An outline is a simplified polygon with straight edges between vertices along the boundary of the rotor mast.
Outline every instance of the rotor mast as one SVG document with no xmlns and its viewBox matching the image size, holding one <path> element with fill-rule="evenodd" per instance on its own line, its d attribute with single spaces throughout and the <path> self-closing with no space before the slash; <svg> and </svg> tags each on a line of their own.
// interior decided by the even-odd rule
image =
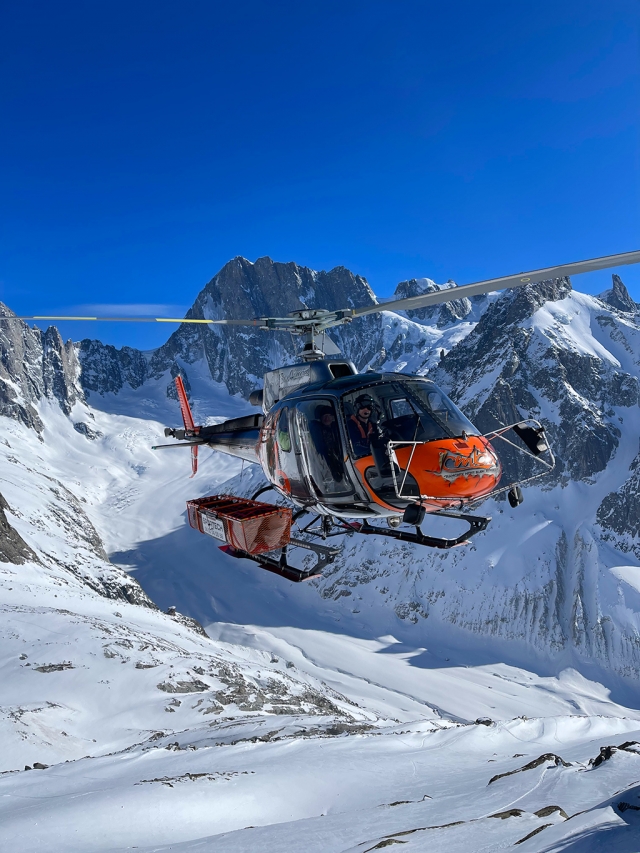
<svg viewBox="0 0 640 853">
<path fill-rule="evenodd" d="M 316 343 L 316 337 L 321 334 L 324 338 L 326 329 L 339 324 L 335 322 L 337 312 L 331 312 L 325 309 L 305 309 L 293 312 L 288 315 L 292 322 L 290 329 L 291 333 L 301 335 L 303 339 L 303 345 L 301 356 L 306 363 L 325 359 L 327 354 L 326 348 L 319 347 Z M 340 318 L 342 322 L 348 322 L 352 318 L 344 316 Z M 336 346 L 331 342 L 332 346 Z"/>
</svg>

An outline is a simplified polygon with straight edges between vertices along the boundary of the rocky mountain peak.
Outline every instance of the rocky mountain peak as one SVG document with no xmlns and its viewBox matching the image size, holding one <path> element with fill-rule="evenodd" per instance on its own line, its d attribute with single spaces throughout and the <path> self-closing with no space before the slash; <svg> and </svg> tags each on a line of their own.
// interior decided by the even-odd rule
<svg viewBox="0 0 640 853">
<path fill-rule="evenodd" d="M 440 309 L 412 317 L 384 311 L 331 331 L 340 348 L 361 370 L 375 358 L 387 369 L 429 375 L 445 389 L 483 432 L 532 416 L 544 422 L 558 463 L 555 472 L 526 490 L 526 505 L 514 519 L 506 503 L 486 509 L 495 518 L 489 531 L 477 537 L 469 550 L 432 554 L 388 544 L 347 542 L 343 555 L 317 585 L 322 597 L 352 600 L 355 614 L 371 588 L 399 619 L 414 625 L 425 619 L 475 633 L 528 644 L 548 654 L 581 655 L 636 678 L 640 672 L 637 625 L 618 606 L 620 591 L 607 566 L 635 569 L 626 563 L 640 557 L 640 488 L 637 437 L 639 382 L 640 322 L 613 304 L 572 291 L 569 279 L 557 279 L 460 305 L 462 318 L 449 317 L 443 326 Z M 161 393 L 179 371 L 210 407 L 208 377 L 245 396 L 261 383 L 262 372 L 295 359 L 296 347 L 289 335 L 267 333 L 247 327 L 182 326 L 152 355 L 83 340 L 78 349 L 85 389 L 102 393 L 118 391 L 125 383 L 134 389 L 158 377 Z M 366 281 L 342 267 L 320 273 L 292 263 L 234 258 L 202 289 L 188 315 L 197 318 L 279 316 L 304 307 L 333 308 L 376 301 Z M 17 323 L 0 330 L 0 389 L 15 396 L 2 404 L 18 406 L 23 418 L 38 415 L 30 401 L 46 394 L 59 397 L 64 408 L 72 401 L 74 361 L 55 331 L 37 332 Z M 504 484 L 532 473 L 531 462 L 501 443 L 499 450 L 505 470 Z M 443 288 L 425 278 L 399 284 L 396 297 Z M 614 280 L 614 290 L 620 300 L 625 294 Z M 229 491 L 245 487 L 230 481 Z"/>
<path fill-rule="evenodd" d="M 439 305 L 410 310 L 405 312 L 408 317 L 419 322 L 435 322 L 437 327 L 445 327 L 458 320 L 466 318 L 472 312 L 472 302 L 467 297 Z M 394 293 L 394 299 L 400 299 L 413 297 L 428 293 L 438 292 L 456 287 L 456 283 L 450 280 L 441 285 L 428 278 L 407 280 L 398 284 Z"/>
<path fill-rule="evenodd" d="M 556 472 L 545 480 L 545 487 L 571 479 L 587 481 L 605 468 L 618 446 L 620 434 L 611 406 L 632 406 L 638 403 L 637 378 L 615 369 L 613 360 L 606 360 L 591 353 L 578 319 L 589 312 L 579 301 L 568 312 L 548 307 L 571 296 L 571 283 L 565 278 L 528 286 L 506 294 L 488 308 L 471 333 L 442 359 L 433 377 L 447 388 L 481 430 L 486 432 L 528 416 L 539 417 L 546 413 L 548 419 L 545 425 L 549 431 L 557 458 Z M 531 467 L 516 453 L 502 447 L 506 470 L 511 478 L 529 476 Z M 537 313 L 544 305 L 556 321 L 552 324 L 536 321 Z"/>
<path fill-rule="evenodd" d="M 272 261 L 269 257 L 258 258 L 254 264 L 242 257 L 238 257 L 227 263 L 213 279 L 205 286 L 196 299 L 192 311 L 207 318 L 219 319 L 217 308 L 223 309 L 225 319 L 251 318 L 261 316 L 280 316 L 305 308 L 323 308 L 332 309 L 376 304 L 375 296 L 365 279 L 340 266 L 328 271 L 317 272 L 292 262 L 284 263 Z"/>
<path fill-rule="evenodd" d="M 625 312 L 637 312 L 638 306 L 631 297 L 625 285 L 617 274 L 612 274 L 612 288 L 601 294 L 599 298 L 610 305 L 619 310 Z"/>
<path fill-rule="evenodd" d="M 198 319 L 239 319 L 263 316 L 283 316 L 304 308 L 322 308 L 333 309 L 375 304 L 375 297 L 366 280 L 343 267 L 318 272 L 292 262 L 278 263 L 265 256 L 252 263 L 244 258 L 238 257 L 227 263 L 201 291 L 186 316 Z M 174 332 L 165 345 L 155 352 L 149 363 L 149 374 L 158 376 L 171 369 L 179 360 L 182 364 L 181 371 L 188 374 L 188 365 L 204 359 L 213 380 L 226 384 L 231 393 L 241 393 L 246 396 L 261 383 L 263 374 L 277 364 L 287 364 L 295 360 L 299 347 L 288 333 L 268 333 L 248 327 L 196 327 L 184 325 Z M 342 328 L 332 332 L 332 336 L 344 354 L 360 363 L 366 362 L 380 348 L 371 333 L 376 327 L 376 321 L 363 318 L 352 324 L 354 334 L 344 335 Z"/>
</svg>

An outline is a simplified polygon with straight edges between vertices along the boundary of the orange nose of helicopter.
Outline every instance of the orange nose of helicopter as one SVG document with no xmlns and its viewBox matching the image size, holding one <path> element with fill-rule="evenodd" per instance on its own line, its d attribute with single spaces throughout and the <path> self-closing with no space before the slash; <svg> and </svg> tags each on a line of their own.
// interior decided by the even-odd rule
<svg viewBox="0 0 640 853">
<path fill-rule="evenodd" d="M 439 509 L 480 498 L 488 494 L 497 486 L 502 472 L 498 457 L 490 443 L 483 436 L 470 436 L 465 439 L 461 438 L 432 441 L 415 445 L 399 446 L 395 448 L 398 465 L 410 474 L 417 484 L 420 495 L 424 497 L 426 505 Z M 401 487 L 403 475 L 401 471 L 398 482 Z"/>
</svg>

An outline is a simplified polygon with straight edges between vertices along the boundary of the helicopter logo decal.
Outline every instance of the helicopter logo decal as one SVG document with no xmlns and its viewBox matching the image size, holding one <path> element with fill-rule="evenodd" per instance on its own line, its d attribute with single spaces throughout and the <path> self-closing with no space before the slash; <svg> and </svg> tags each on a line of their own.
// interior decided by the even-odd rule
<svg viewBox="0 0 640 853">
<path fill-rule="evenodd" d="M 495 457 L 489 451 L 481 451 L 474 447 L 469 455 L 449 450 L 440 452 L 440 475 L 449 482 L 453 482 L 461 477 L 467 478 L 472 477 L 492 476 L 497 478 L 500 474 L 500 467 Z"/>
</svg>

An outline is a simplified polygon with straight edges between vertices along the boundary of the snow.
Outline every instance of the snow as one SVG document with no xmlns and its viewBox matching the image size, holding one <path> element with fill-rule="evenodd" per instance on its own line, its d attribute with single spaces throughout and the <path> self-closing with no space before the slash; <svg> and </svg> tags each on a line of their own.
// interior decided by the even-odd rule
<svg viewBox="0 0 640 853">
<path fill-rule="evenodd" d="M 620 368 L 620 362 L 611 353 L 592 333 L 592 314 L 594 310 L 601 314 L 601 303 L 596 298 L 573 291 L 565 300 L 547 303 L 535 313 L 525 327 L 535 327 L 537 333 L 545 334 L 555 340 L 564 348 L 581 354 L 598 358 Z"/>
<path fill-rule="evenodd" d="M 639 593 L 640 591 L 640 567 L 636 566 L 615 566 L 610 569 L 610 572 L 618 579 L 626 583 Z"/>
<path fill-rule="evenodd" d="M 640 740 L 640 699 L 635 678 L 616 671 L 623 643 L 640 637 L 640 565 L 600 542 L 591 521 L 602 495 L 620 486 L 637 451 L 640 414 L 620 409 L 625 425 L 615 458 L 593 481 L 549 490 L 528 489 L 524 512 L 493 501 L 484 506 L 493 523 L 467 550 L 421 556 L 391 543 L 347 537 L 336 571 L 322 580 L 297 586 L 226 555 L 185 524 L 185 500 L 229 488 L 247 492 L 260 482 L 260 470 L 218 453 L 202 452 L 199 475 L 192 481 L 187 451 L 151 451 L 151 444 L 164 443 L 163 427 L 180 423 L 177 403 L 167 398 L 165 377 L 115 395 L 93 395 L 66 418 L 54 400 L 40 402 L 44 439 L 12 420 L 1 419 L 0 490 L 8 502 L 7 518 L 37 555 L 38 562 L 0 565 L 0 738 L 0 849 L 25 851 L 145 851 L 362 853 L 403 843 L 406 851 L 431 849 L 465 853 L 505 849 L 522 840 L 522 851 L 636 851 L 640 834 L 640 745 L 616 750 L 597 767 L 591 762 L 603 748 Z M 599 619 L 611 624 L 609 659 L 590 654 L 586 646 L 558 650 L 536 620 L 524 592 L 550 604 L 548 560 L 564 531 L 574 561 L 592 636 Z M 637 354 L 592 318 L 602 304 L 576 293 L 534 317 L 536 334 L 554 334 L 564 345 L 629 369 Z M 196 417 L 216 420 L 248 413 L 249 405 L 212 383 L 204 363 L 188 366 Z M 206 637 L 167 613 L 98 594 L 123 582 L 117 566 L 132 572 L 156 603 L 196 617 L 206 626 Z M 439 345 L 461 329 L 438 331 L 399 317 L 397 332 Z M 428 616 L 405 617 L 400 606 L 416 601 Z M 100 435 L 92 441 L 72 429 L 80 421 Z M 518 617 L 500 618 L 501 609 L 512 615 L 514 595 L 523 601 Z M 93 527 L 113 561 L 106 562 Z M 416 349 L 408 364 L 427 357 Z M 23 770 L 38 761 L 48 768 Z"/>
</svg>

